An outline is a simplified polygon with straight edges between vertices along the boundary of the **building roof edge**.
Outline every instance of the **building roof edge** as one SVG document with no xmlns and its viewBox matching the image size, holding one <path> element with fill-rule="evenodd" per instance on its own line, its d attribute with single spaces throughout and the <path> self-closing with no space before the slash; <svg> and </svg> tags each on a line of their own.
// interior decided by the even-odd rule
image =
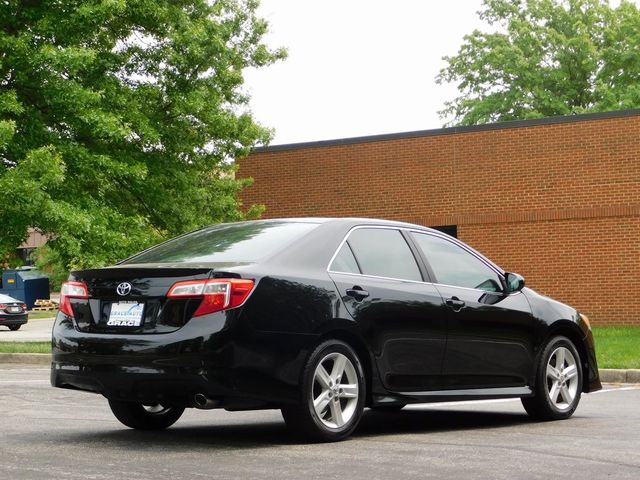
<svg viewBox="0 0 640 480">
<path fill-rule="evenodd" d="M 259 147 L 255 148 L 252 153 L 262 153 L 345 145 L 413 138 L 481 131 L 497 130 L 556 124 L 568 123 L 624 117 L 640 116 L 640 109 L 629 109 L 604 112 L 599 112 L 533 119 L 509 121 L 477 125 L 452 127 L 394 133 L 363 136 L 306 142 L 294 143 Z"/>
</svg>

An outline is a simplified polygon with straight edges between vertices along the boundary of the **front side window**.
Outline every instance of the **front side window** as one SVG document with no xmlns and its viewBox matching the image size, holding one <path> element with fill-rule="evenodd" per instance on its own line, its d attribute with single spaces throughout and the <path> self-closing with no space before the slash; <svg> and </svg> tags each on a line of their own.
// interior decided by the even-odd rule
<svg viewBox="0 0 640 480">
<path fill-rule="evenodd" d="M 429 263 L 435 275 L 437 283 L 494 292 L 502 290 L 500 279 L 496 272 L 474 255 L 454 243 L 440 237 L 427 234 L 411 233 Z"/>
<path fill-rule="evenodd" d="M 389 229 L 362 228 L 353 231 L 348 237 L 347 242 L 363 274 L 368 275 L 407 280 L 422 281 L 422 277 L 415 259 L 407 243 L 399 230 Z"/>
</svg>

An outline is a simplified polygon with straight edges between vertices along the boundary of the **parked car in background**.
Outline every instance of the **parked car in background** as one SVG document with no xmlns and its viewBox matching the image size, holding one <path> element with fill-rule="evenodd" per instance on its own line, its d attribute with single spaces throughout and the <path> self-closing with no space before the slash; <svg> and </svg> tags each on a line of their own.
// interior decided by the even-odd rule
<svg viewBox="0 0 640 480">
<path fill-rule="evenodd" d="M 22 325 L 27 323 L 28 321 L 27 305 L 22 301 L 9 296 L 8 295 L 0 294 L 0 326 L 6 326 L 13 331 L 19 330 Z"/>
<path fill-rule="evenodd" d="M 53 328 L 52 385 L 104 394 L 115 416 L 126 426 L 141 429 L 164 429 L 178 420 L 185 408 L 242 410 L 280 408 L 287 425 L 311 439 L 330 441 L 344 439 L 354 431 L 365 409 L 399 409 L 412 403 L 498 398 L 520 398 L 529 415 L 544 420 L 569 418 L 577 407 L 582 393 L 601 389 L 589 320 L 573 308 L 525 288 L 523 277 L 505 271 L 462 242 L 437 231 L 411 224 L 369 219 L 317 219 L 313 218 L 256 221 L 210 226 L 156 246 L 110 267 L 72 272 L 61 290 L 60 309 Z"/>
</svg>

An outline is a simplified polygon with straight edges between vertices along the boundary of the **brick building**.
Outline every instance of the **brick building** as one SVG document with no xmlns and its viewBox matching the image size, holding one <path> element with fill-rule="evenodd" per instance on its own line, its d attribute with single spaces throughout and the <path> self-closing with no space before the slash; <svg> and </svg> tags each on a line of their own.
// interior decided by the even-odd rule
<svg viewBox="0 0 640 480">
<path fill-rule="evenodd" d="M 594 324 L 640 325 L 640 319 L 635 302 L 640 293 L 640 110 L 611 112 L 384 135 L 260 148 L 239 163 L 238 177 L 253 177 L 256 182 L 241 193 L 244 205 L 265 204 L 264 218 L 311 216 L 356 216 L 394 219 L 430 226 L 445 227 L 509 271 L 521 273 L 530 287 L 573 305 L 588 315 Z"/>
</svg>

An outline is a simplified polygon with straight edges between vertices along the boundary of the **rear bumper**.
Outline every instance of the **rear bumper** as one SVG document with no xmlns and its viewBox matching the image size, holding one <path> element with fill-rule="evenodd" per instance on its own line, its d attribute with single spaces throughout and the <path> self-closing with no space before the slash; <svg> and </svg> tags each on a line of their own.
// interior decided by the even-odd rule
<svg viewBox="0 0 640 480">
<path fill-rule="evenodd" d="M 56 387 L 95 392 L 108 398 L 143 402 L 194 406 L 194 396 L 201 393 L 219 402 L 219 406 L 228 409 L 253 409 L 263 407 L 275 407 L 298 402 L 299 357 L 300 349 L 293 355 L 277 343 L 268 341 L 256 334 L 235 338 L 228 328 L 226 314 L 220 313 L 194 319 L 173 333 L 140 335 L 91 334 L 78 331 L 69 317 L 59 313 L 54 325 L 51 374 L 51 384 Z"/>
<path fill-rule="evenodd" d="M 28 313 L 22 314 L 0 314 L 0 326 L 13 326 L 26 324 L 28 321 Z"/>
</svg>

